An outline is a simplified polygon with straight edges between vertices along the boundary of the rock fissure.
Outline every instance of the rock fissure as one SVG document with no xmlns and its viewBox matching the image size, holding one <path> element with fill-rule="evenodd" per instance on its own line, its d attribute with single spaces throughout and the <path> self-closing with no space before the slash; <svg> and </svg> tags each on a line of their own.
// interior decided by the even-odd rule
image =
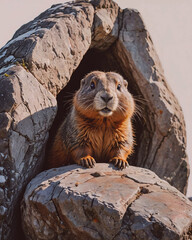
<svg viewBox="0 0 192 240">
<path fill-rule="evenodd" d="M 124 14 L 124 10 L 122 11 L 121 12 L 119 8 L 118 19 L 118 27 L 119 25 L 118 33 L 118 37 L 116 41 L 118 41 L 120 34 L 120 33 L 123 28 L 123 24 Z"/>
<path fill-rule="evenodd" d="M 73 175 L 73 171 L 69 172 L 69 173 L 64 175 L 64 178 L 63 176 L 61 180 L 63 180 L 70 176 L 71 175 Z"/>
<path fill-rule="evenodd" d="M 88 179 L 83 183 L 86 183 L 93 180 L 95 177 L 92 177 Z"/>
<path fill-rule="evenodd" d="M 152 141 L 153 137 L 151 137 L 148 144 L 147 145 L 147 149 L 144 154 L 145 154 L 144 157 L 142 165 L 142 167 L 146 166 L 147 164 L 150 153 L 151 147 L 153 140 Z"/>
<path fill-rule="evenodd" d="M 56 181 L 58 182 L 51 182 L 49 183 L 52 188 L 52 192 L 51 192 L 49 201 L 53 200 L 54 193 L 56 188 L 57 188 L 60 183 L 60 181 Z M 62 191 L 62 190 L 61 189 L 61 191 Z M 46 202 L 45 203 L 46 205 Z"/>
<path fill-rule="evenodd" d="M 53 199 L 52 198 L 52 202 L 55 208 L 56 214 L 58 217 L 60 221 L 61 225 L 65 226 L 64 225 L 64 223 L 62 217 L 62 213 L 59 206 L 57 204 L 55 200 Z"/>
<path fill-rule="evenodd" d="M 150 193 L 148 191 L 148 189 L 147 192 L 146 192 L 143 190 L 148 188 L 143 187 L 145 186 L 140 186 L 136 194 L 128 201 L 126 205 L 127 205 L 127 210 L 130 208 L 133 203 L 137 200 L 144 194 Z M 125 217 L 125 214 L 124 215 Z"/>
<path fill-rule="evenodd" d="M 160 142 L 155 151 L 152 162 L 151 163 L 149 169 L 151 169 L 154 163 L 159 150 L 160 150 L 162 145 L 167 137 L 169 136 L 170 132 L 169 130 L 168 133 L 164 136 L 162 138 Z"/>
<path fill-rule="evenodd" d="M 31 111 L 29 107 L 29 103 L 26 101 L 25 100 L 23 96 L 24 96 L 22 83 L 21 83 L 18 75 L 16 75 L 16 77 L 18 81 L 18 83 L 20 87 L 20 96 L 23 104 L 24 104 L 28 111 L 30 115 L 31 119 L 31 120 L 33 123 L 34 126 L 35 124 L 32 117 Z"/>
<path fill-rule="evenodd" d="M 31 144 L 35 142 L 35 140 L 31 140 L 28 136 L 23 134 L 15 129 L 13 130 L 12 131 L 12 132 L 16 132 L 17 133 L 28 141 L 29 144 Z"/>
<path fill-rule="evenodd" d="M 176 233 L 178 230 L 176 226 L 171 218 L 169 218 L 170 223 L 171 221 L 171 225 L 173 228 L 173 230 L 174 228 Z M 170 228 L 170 230 L 171 230 L 171 229 Z M 179 233 L 178 232 L 178 234 L 179 234 Z"/>
<path fill-rule="evenodd" d="M 142 183 L 140 181 L 132 177 L 128 176 L 128 174 L 124 174 L 120 177 L 123 178 L 124 178 L 124 177 L 129 179 L 132 180 L 137 183 Z"/>
<path fill-rule="evenodd" d="M 92 209 L 93 205 L 95 198 L 93 198 L 91 202 L 91 207 Z"/>
</svg>

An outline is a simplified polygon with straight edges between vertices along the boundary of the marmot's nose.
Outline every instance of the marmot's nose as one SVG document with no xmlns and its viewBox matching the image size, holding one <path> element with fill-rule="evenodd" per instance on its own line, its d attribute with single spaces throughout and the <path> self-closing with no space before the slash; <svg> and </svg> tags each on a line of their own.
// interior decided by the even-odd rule
<svg viewBox="0 0 192 240">
<path fill-rule="evenodd" d="M 108 94 L 105 94 L 101 96 L 101 98 L 104 102 L 108 103 L 109 101 L 113 99 L 113 96 L 112 96 Z"/>
</svg>

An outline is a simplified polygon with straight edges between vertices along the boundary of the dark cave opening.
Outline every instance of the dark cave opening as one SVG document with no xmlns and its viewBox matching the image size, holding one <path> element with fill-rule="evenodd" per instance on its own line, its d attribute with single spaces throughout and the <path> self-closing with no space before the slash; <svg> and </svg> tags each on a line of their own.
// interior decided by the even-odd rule
<svg viewBox="0 0 192 240">
<path fill-rule="evenodd" d="M 105 71 L 103 72 L 112 71 L 119 73 L 128 81 L 128 89 L 134 97 L 134 99 L 139 100 L 138 102 L 136 101 L 137 108 L 138 108 L 142 111 L 144 104 L 138 99 L 143 99 L 143 98 L 138 88 L 135 84 L 131 71 L 124 71 L 117 59 L 114 55 L 112 47 L 105 51 L 101 51 L 97 49 L 89 49 L 83 58 L 81 62 L 77 68 L 72 75 L 70 80 L 64 89 L 60 91 L 60 92 L 57 96 L 58 107 L 58 111 L 56 117 L 50 130 L 50 135 L 47 146 L 47 149 L 49 149 L 53 140 L 55 134 L 57 130 L 61 124 L 67 114 L 72 103 L 72 99 L 74 94 L 79 88 L 81 79 L 87 74 L 92 71 L 96 70 Z M 141 140 L 144 127 L 144 123 L 143 119 L 136 114 L 133 118 L 133 127 L 135 135 L 135 143 L 134 153 L 130 156 L 128 160 L 129 164 L 137 166 L 137 150 L 139 147 L 139 143 Z"/>
</svg>

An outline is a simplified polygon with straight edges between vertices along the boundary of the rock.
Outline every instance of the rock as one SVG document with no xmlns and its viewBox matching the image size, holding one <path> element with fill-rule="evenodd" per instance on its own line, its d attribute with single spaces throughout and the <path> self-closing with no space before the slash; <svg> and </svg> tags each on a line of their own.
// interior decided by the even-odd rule
<svg viewBox="0 0 192 240">
<path fill-rule="evenodd" d="M 95 240 L 103 239 L 107 240 L 143 239 L 149 240 L 162 239 L 191 239 L 192 235 L 191 231 L 192 221 L 192 204 L 186 197 L 173 187 L 166 182 L 157 177 L 154 173 L 149 170 L 135 167 L 130 167 L 122 171 L 116 170 L 112 165 L 104 164 L 96 164 L 96 168 L 86 169 L 75 165 L 53 169 L 43 172 L 33 179 L 27 187 L 22 205 L 23 227 L 27 239 L 33 240 L 44 239 L 48 240 L 55 239 L 84 239 Z"/>
<path fill-rule="evenodd" d="M 110 47 L 118 38 L 119 30 L 118 15 L 120 11 L 121 11 L 119 7 L 116 3 L 111 1 L 111 5 L 109 5 L 110 1 L 106 1 L 101 4 L 96 5 L 94 6 L 97 7 L 95 14 L 93 25 L 93 31 L 91 48 L 98 48 L 103 51 L 104 51 Z M 98 9 L 98 5 L 101 7 L 99 8 Z M 93 5 L 95 1 L 93 1 Z"/>
<path fill-rule="evenodd" d="M 28 39 L 22 38 L 20 46 L 14 55 L 19 58 L 24 58 L 28 65 L 30 70 L 37 80 L 46 87 L 55 96 L 67 84 L 73 72 L 79 64 L 83 56 L 89 48 L 91 41 L 91 30 L 94 14 L 94 10 L 92 5 L 87 3 L 83 3 L 79 4 L 72 4 L 68 3 L 55 5 L 43 13 L 32 22 L 29 23 L 20 28 L 15 34 L 12 41 L 26 35 L 31 35 Z"/>
<path fill-rule="evenodd" d="M 134 88 L 137 88 L 137 94 L 141 95 L 146 103 L 144 107 L 146 114 L 143 114 L 143 118 L 145 122 L 144 126 L 139 126 L 137 142 L 138 146 L 135 160 L 135 164 L 138 166 L 150 169 L 156 173 L 160 177 L 164 179 L 181 191 L 186 193 L 187 187 L 186 183 L 189 175 L 189 167 L 186 154 L 186 141 L 185 124 L 181 108 L 176 98 L 173 94 L 168 84 L 165 80 L 160 62 L 154 48 L 153 43 L 140 15 L 136 10 L 125 9 L 123 13 L 122 26 L 119 35 L 119 39 L 113 47 L 115 57 L 123 69 L 128 72 L 129 79 Z"/>
<path fill-rule="evenodd" d="M 1 175 L 0 176 L 0 185 L 1 187 L 5 185 L 6 181 L 6 180 L 5 176 Z"/>
<path fill-rule="evenodd" d="M 34 77 L 31 73 L 27 72 L 22 66 L 14 66 L 7 72 L 12 74 L 9 78 L 3 76 L 0 81 L 5 83 L 9 88 L 3 88 L 5 85 L 0 85 L 0 91 L 1 93 L 1 88 L 5 97 L 4 106 L 4 110 L 1 114 L 3 121 L 0 125 L 2 126 L 0 133 L 2 143 L 1 146 L 0 163 L 3 170 L 0 176 L 1 195 L 5 198 L 0 202 L 3 204 L 1 210 L 3 213 L 3 221 L 1 221 L 3 231 L 9 236 L 9 228 L 7 228 L 7 224 L 12 224 L 12 216 L 15 215 L 11 213 L 15 208 L 21 192 L 26 183 L 36 174 L 41 170 L 45 146 L 48 136 L 48 131 L 56 113 L 56 100 L 51 93 L 44 88 Z M 5 237 L 1 239 L 9 239 L 9 237 Z"/>
<path fill-rule="evenodd" d="M 146 29 L 140 14 L 135 10 L 129 9 L 122 10 L 111 0 L 92 0 L 90 1 L 78 1 L 54 5 L 32 21 L 24 25 L 15 33 L 13 37 L 0 51 L 0 165 L 3 169 L 3 173 L 0 173 L 5 178 L 1 184 L 1 190 L 0 194 L 5 199 L 0 199 L 2 206 L 2 220 L 0 224 L 0 232 L 3 239 L 22 238 L 15 235 L 20 224 L 18 220 L 18 208 L 20 197 L 25 186 L 41 169 L 50 128 L 53 123 L 50 141 L 66 113 L 67 93 L 76 91 L 79 87 L 80 80 L 84 75 L 93 70 L 110 71 L 117 71 L 129 81 L 129 89 L 136 98 L 143 99 L 144 104 L 138 104 L 143 118 L 134 120 L 134 125 L 136 136 L 136 142 L 135 153 L 129 163 L 135 165 L 151 169 L 159 176 L 166 180 L 182 192 L 186 194 L 187 181 L 189 174 L 189 167 L 186 152 L 186 140 L 185 125 L 182 112 L 177 100 L 166 82 L 163 71 L 149 34 Z M 57 109 L 56 95 L 58 100 L 58 113 L 54 122 Z"/>
<path fill-rule="evenodd" d="M 4 198 L 4 192 L 2 188 L 0 188 L 0 204 L 3 202 Z"/>
</svg>

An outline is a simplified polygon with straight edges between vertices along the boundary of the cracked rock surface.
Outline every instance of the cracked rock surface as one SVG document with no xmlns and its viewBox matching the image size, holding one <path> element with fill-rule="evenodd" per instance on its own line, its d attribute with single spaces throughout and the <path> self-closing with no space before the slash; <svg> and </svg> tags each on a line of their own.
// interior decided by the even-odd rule
<svg viewBox="0 0 192 240">
<path fill-rule="evenodd" d="M 192 239 L 192 204 L 186 197 L 173 187 L 149 170 L 136 167 L 130 167 L 121 171 L 116 169 L 110 164 L 101 163 L 90 169 L 85 169 L 77 165 L 73 165 L 45 171 L 34 178 L 27 187 L 22 204 L 23 227 L 27 239 L 34 240 L 69 239 L 88 240 L 97 240 L 102 239 L 109 240 L 144 239 L 148 240 L 169 239 Z"/>
<path fill-rule="evenodd" d="M 138 11 L 131 9 L 120 9 L 118 5 L 111 0 L 90 0 L 86 1 L 76 1 L 54 5 L 34 19 L 17 30 L 13 37 L 0 51 L 0 239 L 3 240 L 17 238 L 16 234 L 20 225 L 18 206 L 25 186 L 41 169 L 43 162 L 45 147 L 49 135 L 49 131 L 56 115 L 57 105 L 56 96 L 71 84 L 71 93 L 78 89 L 73 86 L 79 86 L 80 79 L 91 70 L 112 71 L 117 71 L 127 79 L 129 84 L 129 89 L 134 96 L 143 99 L 145 104 L 141 108 L 141 119 L 135 121 L 134 126 L 136 134 L 136 146 L 134 158 L 130 164 L 150 169 L 160 177 L 166 180 L 180 191 L 186 193 L 189 170 L 188 160 L 186 154 L 186 140 L 185 125 L 182 111 L 176 98 L 167 83 L 159 60 L 155 50 L 150 36 Z M 65 105 L 66 96 L 64 95 L 60 105 Z M 72 77 L 76 71 L 76 77 L 72 83 Z M 80 65 L 84 60 L 85 68 Z M 61 116 L 66 112 L 61 109 Z M 97 52 L 97 56 L 93 56 L 93 52 Z M 54 125 L 55 130 L 59 127 Z M 99 54 L 103 56 L 98 58 Z"/>
</svg>

